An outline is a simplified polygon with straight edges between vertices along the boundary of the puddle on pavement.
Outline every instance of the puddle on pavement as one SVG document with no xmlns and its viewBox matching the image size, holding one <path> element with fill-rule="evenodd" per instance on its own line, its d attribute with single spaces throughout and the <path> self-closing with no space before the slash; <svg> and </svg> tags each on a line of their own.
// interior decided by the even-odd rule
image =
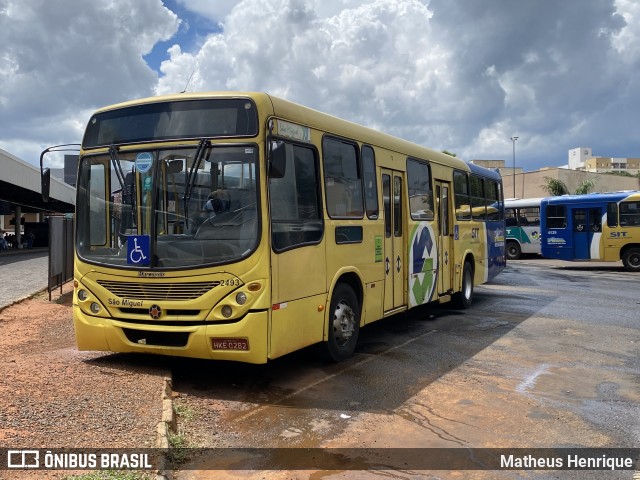
<svg viewBox="0 0 640 480">
<path fill-rule="evenodd" d="M 640 390 L 631 387 L 638 384 L 638 375 L 623 370 L 566 366 L 555 366 L 542 364 L 523 380 L 516 389 L 520 393 L 533 396 L 539 400 L 546 400 L 571 404 L 580 404 L 585 401 L 590 400 L 636 403 L 640 402 Z"/>
</svg>

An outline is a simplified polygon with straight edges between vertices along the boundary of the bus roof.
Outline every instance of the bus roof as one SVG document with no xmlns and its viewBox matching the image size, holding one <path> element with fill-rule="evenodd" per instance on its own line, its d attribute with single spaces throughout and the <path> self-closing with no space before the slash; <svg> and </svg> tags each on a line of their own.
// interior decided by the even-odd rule
<svg viewBox="0 0 640 480">
<path fill-rule="evenodd" d="M 541 202 L 544 198 L 527 198 L 523 199 L 505 199 L 505 208 L 531 207 L 540 206 Z"/>
<path fill-rule="evenodd" d="M 638 196 L 638 200 L 640 200 L 640 191 L 632 190 L 626 191 L 611 192 L 599 193 L 592 193 L 581 195 L 566 195 L 544 198 L 543 201 L 546 204 L 579 204 L 593 202 L 591 203 L 604 202 L 617 202 L 626 199 L 631 196 Z"/>
<path fill-rule="evenodd" d="M 483 167 L 469 162 L 466 162 L 472 173 L 492 179 L 497 180 L 501 180 L 501 176 L 499 171 Z"/>
<path fill-rule="evenodd" d="M 499 175 L 487 169 L 467 163 L 460 159 L 391 135 L 333 116 L 293 102 L 261 92 L 219 91 L 221 92 L 191 92 L 143 98 L 103 107 L 94 112 L 94 115 L 103 112 L 145 104 L 175 101 L 185 101 L 202 99 L 225 98 L 250 98 L 255 101 L 260 111 L 267 112 L 268 116 L 274 115 L 300 124 L 318 129 L 337 136 L 348 137 L 373 146 L 378 146 L 405 154 L 415 158 L 442 164 L 468 172 L 470 168 L 482 169 L 484 175 L 491 178 L 500 179 Z M 264 128 L 261 124 L 260 131 Z"/>
</svg>

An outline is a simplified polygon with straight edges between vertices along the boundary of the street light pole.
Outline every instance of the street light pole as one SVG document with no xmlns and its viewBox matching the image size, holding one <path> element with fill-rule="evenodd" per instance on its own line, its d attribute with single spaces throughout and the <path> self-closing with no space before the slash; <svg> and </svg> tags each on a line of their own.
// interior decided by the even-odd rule
<svg viewBox="0 0 640 480">
<path fill-rule="evenodd" d="M 516 169 L 515 171 L 516 166 L 515 159 L 515 144 L 519 137 L 517 136 L 512 136 L 511 139 L 513 146 L 513 198 L 516 198 L 516 181 L 515 177 Z"/>
</svg>

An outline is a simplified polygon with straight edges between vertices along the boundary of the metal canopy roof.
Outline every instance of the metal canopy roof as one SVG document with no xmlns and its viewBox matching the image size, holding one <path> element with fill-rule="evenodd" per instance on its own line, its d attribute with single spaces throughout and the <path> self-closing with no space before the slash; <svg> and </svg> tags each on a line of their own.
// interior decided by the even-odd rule
<svg viewBox="0 0 640 480">
<path fill-rule="evenodd" d="M 75 188 L 55 178 L 51 178 L 50 202 L 44 202 L 41 195 L 40 172 L 38 168 L 0 149 L 0 214 L 13 214 L 16 206 L 20 205 L 23 213 L 49 212 L 54 213 L 71 213 L 75 211 Z"/>
</svg>

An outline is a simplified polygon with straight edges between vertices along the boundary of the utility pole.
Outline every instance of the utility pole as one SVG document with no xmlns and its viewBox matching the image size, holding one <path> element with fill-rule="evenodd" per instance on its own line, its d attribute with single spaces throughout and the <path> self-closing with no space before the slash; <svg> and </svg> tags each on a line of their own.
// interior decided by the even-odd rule
<svg viewBox="0 0 640 480">
<path fill-rule="evenodd" d="M 511 139 L 513 146 L 513 198 L 517 198 L 516 195 L 516 184 L 515 175 L 516 171 L 515 148 L 516 141 L 517 141 L 519 137 L 517 136 L 512 136 Z"/>
</svg>

